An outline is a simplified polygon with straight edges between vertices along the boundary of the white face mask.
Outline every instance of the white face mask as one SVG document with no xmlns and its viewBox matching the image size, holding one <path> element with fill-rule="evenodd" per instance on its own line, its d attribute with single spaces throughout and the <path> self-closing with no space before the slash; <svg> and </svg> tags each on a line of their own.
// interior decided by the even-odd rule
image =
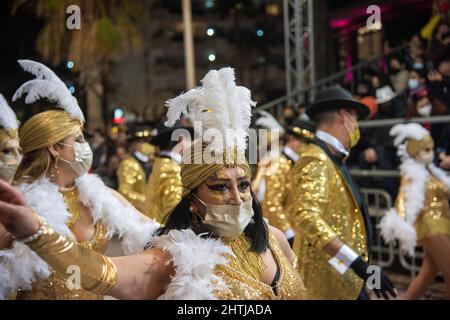
<svg viewBox="0 0 450 320">
<path fill-rule="evenodd" d="M 419 83 L 417 79 L 409 79 L 408 82 L 408 87 L 411 89 L 415 89 L 419 87 Z"/>
<path fill-rule="evenodd" d="M 11 183 L 13 179 L 18 166 L 21 160 L 21 156 L 10 154 L 3 154 L 1 155 L 0 156 L 0 178 L 4 180 L 9 183 Z"/>
<path fill-rule="evenodd" d="M 429 151 L 421 150 L 417 155 L 415 159 L 418 162 L 426 165 L 431 163 L 434 159 L 434 154 L 433 150 Z"/>
<path fill-rule="evenodd" d="M 420 108 L 417 108 L 417 111 L 419 115 L 426 117 L 431 115 L 432 108 L 431 104 L 427 104 L 427 105 Z"/>
<path fill-rule="evenodd" d="M 90 168 L 92 164 L 93 156 L 92 150 L 87 142 L 80 143 L 75 141 L 73 145 L 62 143 L 58 143 L 63 146 L 72 147 L 74 150 L 75 156 L 75 160 L 72 162 L 67 160 L 60 157 L 62 161 L 67 163 L 77 175 L 78 177 L 82 175 L 87 172 Z"/>
<path fill-rule="evenodd" d="M 233 238 L 243 233 L 243 232 L 254 216 L 254 212 L 252 206 L 252 199 L 248 201 L 244 202 L 240 205 L 220 205 L 206 204 L 194 194 L 193 194 L 206 208 L 205 218 L 203 220 L 204 225 L 211 229 L 213 233 L 220 237 L 227 238 Z"/>
</svg>

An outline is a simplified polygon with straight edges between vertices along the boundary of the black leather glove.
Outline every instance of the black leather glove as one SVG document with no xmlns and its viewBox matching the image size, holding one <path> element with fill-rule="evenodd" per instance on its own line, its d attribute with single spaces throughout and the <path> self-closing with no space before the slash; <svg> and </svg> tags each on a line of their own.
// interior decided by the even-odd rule
<svg viewBox="0 0 450 320">
<path fill-rule="evenodd" d="M 387 293 L 389 293 L 392 297 L 396 297 L 397 295 L 394 284 L 391 281 L 380 268 L 380 288 L 372 288 L 379 299 L 382 295 L 384 299 L 389 300 L 389 297 Z M 366 282 L 373 274 L 367 271 L 370 265 L 366 262 L 359 256 L 355 261 L 353 261 L 350 267 L 356 274 Z"/>
</svg>

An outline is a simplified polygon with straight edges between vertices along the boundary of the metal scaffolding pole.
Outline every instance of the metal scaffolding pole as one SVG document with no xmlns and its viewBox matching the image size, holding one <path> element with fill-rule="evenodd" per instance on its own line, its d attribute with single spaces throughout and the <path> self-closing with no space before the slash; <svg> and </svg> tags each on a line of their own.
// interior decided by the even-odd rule
<svg viewBox="0 0 450 320">
<path fill-rule="evenodd" d="M 312 86 L 315 82 L 314 35 L 314 13 L 313 0 L 283 0 L 285 56 L 285 72 L 287 101 L 291 104 L 295 102 L 303 103 L 304 99 L 304 88 Z"/>
</svg>

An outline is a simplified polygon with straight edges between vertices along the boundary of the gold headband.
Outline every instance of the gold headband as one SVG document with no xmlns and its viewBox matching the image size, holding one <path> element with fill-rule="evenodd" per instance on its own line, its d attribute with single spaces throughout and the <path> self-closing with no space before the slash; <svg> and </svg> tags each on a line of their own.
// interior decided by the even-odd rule
<svg viewBox="0 0 450 320">
<path fill-rule="evenodd" d="M 183 161 L 181 165 L 181 180 L 183 188 L 182 197 L 184 197 L 200 185 L 215 173 L 225 167 L 239 167 L 243 169 L 246 175 L 251 176 L 251 171 L 245 156 L 238 153 L 236 149 L 223 152 L 217 159 L 222 159 L 221 163 L 195 163 L 196 161 L 203 160 L 205 151 L 208 145 L 201 142 L 200 140 L 192 144 L 189 148 L 184 150 L 183 155 Z M 230 157 L 233 160 L 230 162 Z"/>
<path fill-rule="evenodd" d="M 30 118 L 23 126 L 20 131 L 20 144 L 24 153 L 28 153 L 32 151 L 49 147 L 61 141 L 65 138 L 73 134 L 82 129 L 83 125 L 80 120 L 72 118 L 70 114 L 61 110 L 50 110 L 48 111 L 42 112 Z"/>
<path fill-rule="evenodd" d="M 420 151 L 425 149 L 429 147 L 433 148 L 434 146 L 434 142 L 431 136 L 430 135 L 426 135 L 425 137 L 420 140 L 410 139 L 407 140 L 407 150 L 408 154 L 412 157 L 415 157 Z"/>
<path fill-rule="evenodd" d="M 0 143 L 1 143 L 6 140 L 11 139 L 19 139 L 18 130 L 16 129 L 11 129 L 7 130 L 2 128 L 0 128 Z"/>
</svg>

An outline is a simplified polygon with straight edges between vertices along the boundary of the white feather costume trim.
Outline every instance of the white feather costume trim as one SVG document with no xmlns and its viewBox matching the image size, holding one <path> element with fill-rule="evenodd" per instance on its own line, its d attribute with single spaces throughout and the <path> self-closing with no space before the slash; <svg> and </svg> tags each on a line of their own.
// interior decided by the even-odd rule
<svg viewBox="0 0 450 320">
<path fill-rule="evenodd" d="M 90 211 L 94 222 L 101 219 L 107 229 L 107 236 L 118 234 L 122 239 L 121 243 L 125 254 L 132 254 L 141 252 L 159 226 L 155 221 L 147 222 L 142 220 L 136 209 L 123 203 L 109 190 L 99 178 L 93 175 L 85 174 L 77 179 L 76 183 L 81 201 Z M 0 250 L 0 299 L 4 299 L 8 292 L 15 291 L 20 287 L 26 290 L 31 289 L 32 284 L 37 277 L 46 279 L 50 274 L 50 267 L 41 259 L 26 245 L 19 243 L 14 243 L 12 249 Z M 71 216 L 57 185 L 53 184 L 46 178 L 42 178 L 31 184 L 22 184 L 18 186 L 23 192 L 28 203 L 38 214 L 47 219 L 47 223 L 59 234 L 75 239 L 73 234 L 66 224 Z"/>
<path fill-rule="evenodd" d="M 1 127 L 7 130 L 16 129 L 18 129 L 18 124 L 16 116 L 14 112 L 8 104 L 6 100 L 2 94 L 0 94 L 0 127 Z"/>
<path fill-rule="evenodd" d="M 429 178 L 430 172 L 450 188 L 450 177 L 444 171 L 433 164 L 425 165 L 416 161 L 408 155 L 406 148 L 406 143 L 407 139 L 421 140 L 427 135 L 429 135 L 428 131 L 418 124 L 414 123 L 408 124 L 400 124 L 393 127 L 390 132 L 391 136 L 394 136 L 394 143 L 398 149 L 398 154 L 402 159 L 402 163 L 400 167 L 401 176 L 409 182 L 403 186 L 401 192 L 404 192 L 404 205 L 406 213 L 405 220 L 401 217 L 395 208 L 392 208 L 387 211 L 378 226 L 385 241 L 389 243 L 394 241 L 399 239 L 400 249 L 411 256 L 414 255 L 414 251 L 417 241 L 417 234 L 414 225 L 423 208 L 427 184 Z"/>
<path fill-rule="evenodd" d="M 190 229 L 183 230 L 171 230 L 167 235 L 151 238 L 150 246 L 157 247 L 171 255 L 173 264 L 175 268 L 175 273 L 165 293 L 158 297 L 159 300 L 215 300 L 215 292 L 226 288 L 224 281 L 218 276 L 214 274 L 214 270 L 217 265 L 228 263 L 225 255 L 234 255 L 230 248 L 224 245 L 220 240 L 208 238 L 202 238 L 201 235 L 197 235 Z"/>
<path fill-rule="evenodd" d="M 37 79 L 30 80 L 23 84 L 17 90 L 11 100 L 15 101 L 23 95 L 26 94 L 25 103 L 30 104 L 42 98 L 46 98 L 52 102 L 56 102 L 58 107 L 69 113 L 73 117 L 84 123 L 85 119 L 76 99 L 71 93 L 67 87 L 55 73 L 43 64 L 30 60 L 18 60 L 18 62 L 24 70 L 31 73 L 36 76 Z"/>
</svg>

